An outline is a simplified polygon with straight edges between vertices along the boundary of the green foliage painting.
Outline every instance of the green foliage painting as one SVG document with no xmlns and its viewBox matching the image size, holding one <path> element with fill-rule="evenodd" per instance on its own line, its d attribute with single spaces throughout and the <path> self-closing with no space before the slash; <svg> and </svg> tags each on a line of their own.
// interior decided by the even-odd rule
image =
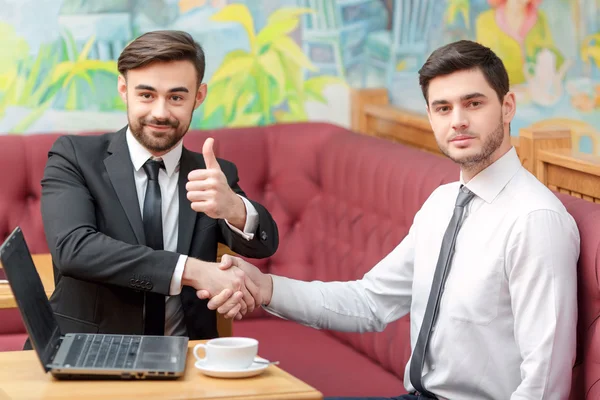
<svg viewBox="0 0 600 400">
<path fill-rule="evenodd" d="M 211 17 L 216 21 L 240 23 L 246 32 L 250 51 L 236 50 L 227 54 L 223 62 L 208 83 L 208 95 L 204 106 L 204 119 L 211 121 L 216 118 L 220 125 L 233 127 L 238 126 L 263 125 L 278 122 L 302 121 L 308 119 L 305 104 L 308 100 L 327 103 L 323 95 L 324 86 L 333 83 L 345 83 L 339 78 L 334 76 L 320 75 L 304 80 L 304 69 L 317 73 L 317 68 L 313 65 L 293 39 L 287 36 L 297 28 L 301 15 L 315 11 L 304 8 L 281 8 L 270 15 L 264 28 L 256 34 L 252 15 L 244 4 L 230 4 Z"/>
<path fill-rule="evenodd" d="M 180 0 L 51 0 L 13 0 L 0 14 L 0 134 L 15 134 L 117 130 L 127 123 L 126 106 L 117 93 L 117 59 L 126 45 L 141 34 L 156 30 L 184 30 L 205 49 L 207 65 L 205 79 L 208 85 L 208 95 L 202 106 L 194 112 L 190 129 L 264 125 L 286 122 L 317 120 L 349 125 L 352 118 L 348 88 L 387 88 L 391 105 L 418 113 L 424 113 L 418 71 L 433 50 L 449 42 L 463 39 L 474 40 L 492 49 L 503 61 L 518 102 L 517 112 L 510 125 L 514 136 L 522 129 L 542 122 L 598 135 L 600 121 L 600 0 L 493 1 L 489 0 Z M 593 141 L 579 144 L 579 151 L 591 152 Z"/>
<path fill-rule="evenodd" d="M 10 132 L 19 133 L 24 131 L 52 106 L 68 110 L 84 109 L 87 105 L 82 98 L 82 86 L 87 84 L 94 94 L 95 86 L 93 79 L 96 73 L 107 74 L 115 78 L 118 74 L 116 61 L 104 61 L 87 59 L 95 38 L 91 36 L 79 52 L 70 32 L 63 32 L 59 40 L 41 45 L 36 55 L 31 55 L 26 40 L 17 36 L 12 26 L 0 23 L 0 42 L 3 48 L 10 49 L 9 55 L 0 59 L 0 119 L 4 116 L 8 107 L 21 107 L 29 110 L 26 117 L 13 126 Z M 112 98 L 110 103 L 114 105 Z M 98 98 L 92 99 L 97 102 Z"/>
</svg>

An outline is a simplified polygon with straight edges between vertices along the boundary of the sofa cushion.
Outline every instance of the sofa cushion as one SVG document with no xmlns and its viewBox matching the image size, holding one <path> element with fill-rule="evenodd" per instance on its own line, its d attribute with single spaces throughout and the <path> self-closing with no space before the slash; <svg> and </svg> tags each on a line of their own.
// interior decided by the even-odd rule
<svg viewBox="0 0 600 400">
<path fill-rule="evenodd" d="M 0 351 L 13 351 L 22 350 L 27 336 L 25 332 L 25 328 L 21 318 L 19 310 L 15 308 L 9 309 L 0 309 L 0 319 L 1 323 L 0 330 Z"/>
<path fill-rule="evenodd" d="M 600 398 L 600 263 L 600 205 L 564 194 L 556 194 L 576 221 L 580 233 L 581 241 L 580 257 L 578 264 L 578 324 L 576 365 L 574 369 L 571 399 L 595 399 Z"/>
<path fill-rule="evenodd" d="M 23 333 L 6 334 L 2 333 L 0 337 L 0 352 L 7 351 L 19 351 L 23 350 L 24 344 L 27 338 L 27 334 Z"/>
<path fill-rule="evenodd" d="M 0 319 L 3 333 L 21 333 L 25 332 L 25 328 L 19 310 L 16 308 L 0 308 Z"/>
<path fill-rule="evenodd" d="M 254 319 L 237 321 L 233 324 L 233 332 L 235 336 L 251 337 L 259 340 L 259 354 L 272 361 L 279 360 L 281 368 L 322 392 L 324 396 L 381 396 L 390 397 L 406 393 L 401 380 L 370 359 L 326 332 L 303 326 L 294 322 L 277 319 Z"/>
</svg>

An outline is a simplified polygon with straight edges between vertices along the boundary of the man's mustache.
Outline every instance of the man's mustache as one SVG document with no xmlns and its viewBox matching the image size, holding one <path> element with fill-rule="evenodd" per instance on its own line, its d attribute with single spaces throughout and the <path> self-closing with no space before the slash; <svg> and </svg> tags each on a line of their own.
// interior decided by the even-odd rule
<svg viewBox="0 0 600 400">
<path fill-rule="evenodd" d="M 179 121 L 175 120 L 162 120 L 153 119 L 149 120 L 140 120 L 140 123 L 143 125 L 167 126 L 175 128 L 179 126 Z"/>
</svg>

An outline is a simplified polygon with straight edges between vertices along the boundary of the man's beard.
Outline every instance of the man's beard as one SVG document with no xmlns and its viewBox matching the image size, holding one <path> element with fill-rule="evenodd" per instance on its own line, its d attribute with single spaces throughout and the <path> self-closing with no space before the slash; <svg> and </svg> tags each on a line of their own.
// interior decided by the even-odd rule
<svg viewBox="0 0 600 400">
<path fill-rule="evenodd" d="M 191 123 L 192 116 L 190 115 L 188 126 L 182 125 L 179 120 L 172 119 L 166 120 L 148 119 L 140 118 L 133 124 L 128 114 L 129 126 L 133 135 L 138 141 L 142 145 L 151 152 L 156 153 L 166 152 L 175 146 L 183 137 L 187 132 Z M 148 124 L 159 126 L 168 126 L 173 129 L 169 132 L 156 132 L 152 134 L 144 131 L 144 126 L 148 131 L 153 128 L 145 126 Z"/>
<path fill-rule="evenodd" d="M 447 146 L 443 147 L 438 145 L 443 154 L 462 167 L 469 169 L 478 166 L 484 165 L 486 166 L 490 164 L 491 157 L 496 150 L 502 145 L 504 138 L 504 133 L 503 118 L 501 117 L 499 123 L 482 144 L 481 151 L 477 154 L 459 158 L 451 156 Z M 480 136 L 467 131 L 459 133 L 462 134 L 476 137 Z"/>
</svg>

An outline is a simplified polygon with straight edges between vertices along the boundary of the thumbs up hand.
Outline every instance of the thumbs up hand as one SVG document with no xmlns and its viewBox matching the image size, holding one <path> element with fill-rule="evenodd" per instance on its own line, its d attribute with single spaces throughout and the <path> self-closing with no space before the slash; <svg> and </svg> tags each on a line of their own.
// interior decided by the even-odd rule
<svg viewBox="0 0 600 400">
<path fill-rule="evenodd" d="M 191 208 L 197 212 L 202 212 L 214 219 L 225 219 L 232 225 L 241 230 L 244 228 L 246 219 L 246 209 L 242 200 L 231 188 L 228 183 L 225 175 L 222 171 L 218 162 L 214 154 L 213 148 L 214 138 L 207 138 L 204 144 L 202 152 L 207 169 L 199 169 L 191 171 L 188 176 L 188 182 L 186 185 L 187 197 L 191 202 Z"/>
</svg>

